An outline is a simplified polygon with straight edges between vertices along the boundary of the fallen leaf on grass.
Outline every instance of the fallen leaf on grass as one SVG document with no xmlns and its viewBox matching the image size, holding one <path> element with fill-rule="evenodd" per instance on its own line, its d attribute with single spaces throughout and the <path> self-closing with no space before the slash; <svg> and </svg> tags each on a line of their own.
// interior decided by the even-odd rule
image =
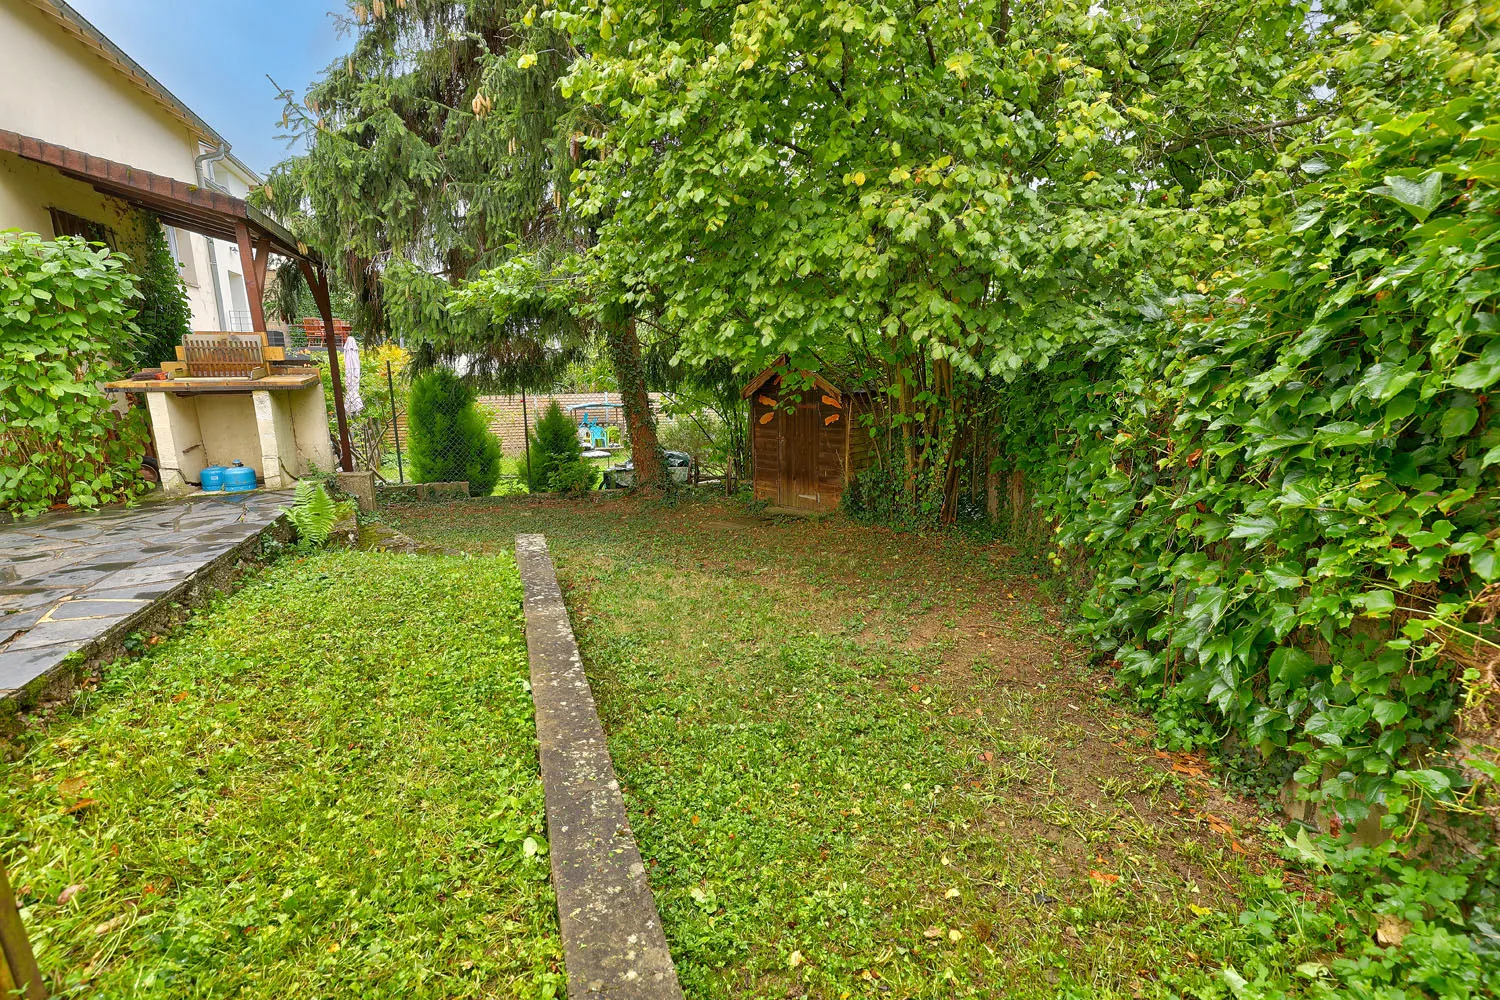
<svg viewBox="0 0 1500 1000">
<path fill-rule="evenodd" d="M 943 935 L 943 931 L 941 928 L 933 926 L 924 930 L 923 934 L 924 938 L 933 939 L 941 938 Z"/>
<path fill-rule="evenodd" d="M 1375 935 L 1377 943 L 1383 946 L 1399 947 L 1411 929 L 1411 923 L 1394 915 L 1386 914 L 1380 916 L 1377 921 Z"/>
<path fill-rule="evenodd" d="M 804 958 L 800 950 L 794 950 L 789 957 L 788 963 L 790 968 L 796 968 L 804 963 Z"/>
<path fill-rule="evenodd" d="M 1088 872 L 1088 878 L 1107 884 L 1113 884 L 1119 882 L 1120 876 L 1116 874 L 1107 873 L 1091 869 Z"/>
<path fill-rule="evenodd" d="M 65 779 L 59 783 L 59 791 L 64 798 L 75 798 L 83 791 L 87 784 L 87 777 L 80 775 Z"/>
<path fill-rule="evenodd" d="M 1232 825 L 1220 817 L 1207 813 L 1200 813 L 1199 816 L 1214 832 L 1224 835 L 1229 835 L 1233 833 L 1233 829 Z"/>
<path fill-rule="evenodd" d="M 97 804 L 97 800 L 92 798 L 84 798 L 64 807 L 59 811 L 63 814 L 75 814 Z"/>
<path fill-rule="evenodd" d="M 93 929 L 93 933 L 97 936 L 103 936 L 109 933 L 125 923 L 129 918 L 130 914 L 121 914 L 105 922 L 96 925 Z"/>
<path fill-rule="evenodd" d="M 85 888 L 85 884 L 73 884 L 62 890 L 57 898 L 57 904 L 60 906 L 65 905 L 75 897 L 80 892 Z"/>
</svg>

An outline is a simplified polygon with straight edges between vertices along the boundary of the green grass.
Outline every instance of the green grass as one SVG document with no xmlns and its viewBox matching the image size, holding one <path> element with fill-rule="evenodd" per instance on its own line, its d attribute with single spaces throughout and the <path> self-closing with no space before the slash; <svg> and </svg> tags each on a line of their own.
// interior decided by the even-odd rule
<svg viewBox="0 0 1500 1000">
<path fill-rule="evenodd" d="M 536 997 L 562 993 L 561 954 L 548 869 L 517 573 L 513 561 L 331 553 L 281 561 L 133 662 L 116 664 L 68 712 L 24 735 L 24 754 L 5 770 L 0 844 L 44 971 L 58 996 L 106 997 L 369 998 Z"/>
<path fill-rule="evenodd" d="M 844 521 L 754 520 L 734 506 L 693 502 L 667 507 L 602 497 L 571 501 L 541 498 L 397 510 L 402 531 L 449 545 L 497 553 L 510 547 L 515 532 L 544 532 L 551 545 L 681 980 L 690 997 L 1122 997 L 1229 994 L 1222 968 L 1270 968 L 1285 981 L 1318 944 L 1283 927 L 1273 901 L 1264 935 L 1240 923 L 1243 904 L 1280 884 L 1282 863 L 1266 846 L 1256 813 L 1218 790 L 1201 759 L 1155 754 L 1149 724 L 1099 692 L 1108 685 L 1064 639 L 1055 610 L 1037 598 L 1034 578 L 1001 546 L 853 526 Z"/>
</svg>

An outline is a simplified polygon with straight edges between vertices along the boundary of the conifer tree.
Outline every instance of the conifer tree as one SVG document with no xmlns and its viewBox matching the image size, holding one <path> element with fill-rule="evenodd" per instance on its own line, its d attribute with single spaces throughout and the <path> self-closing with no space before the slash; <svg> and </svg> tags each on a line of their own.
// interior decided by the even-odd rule
<svg viewBox="0 0 1500 1000">
<path fill-rule="evenodd" d="M 552 474 L 560 468 L 582 461 L 576 425 L 563 412 L 557 402 L 553 400 L 537 424 L 529 445 L 528 484 L 532 493 L 548 490 Z"/>
<path fill-rule="evenodd" d="M 190 330 L 190 309 L 183 280 L 159 220 L 151 213 L 143 213 L 140 220 L 141 238 L 139 245 L 132 248 L 133 270 L 139 277 L 139 301 L 136 323 L 141 332 L 133 342 L 133 363 L 137 365 L 154 365 L 173 358 L 175 348 Z"/>
<path fill-rule="evenodd" d="M 562 366 L 557 346 L 577 340 L 588 303 L 581 289 L 572 307 L 501 324 L 450 322 L 450 313 L 434 300 L 433 275 L 450 288 L 520 257 L 531 258 L 545 275 L 566 255 L 592 246 L 596 232 L 569 208 L 573 173 L 588 153 L 586 137 L 598 131 L 556 85 L 576 53 L 566 37 L 527 0 L 378 0 L 350 4 L 347 25 L 354 37 L 353 51 L 330 67 L 302 101 L 286 91 L 283 126 L 308 151 L 277 166 L 263 195 L 312 244 L 323 249 L 353 294 L 356 326 L 376 338 L 397 331 L 416 346 L 419 366 L 463 354 L 471 377 L 503 389 L 545 389 Z M 613 357 L 624 359 L 619 384 L 629 400 L 647 396 L 634 327 L 602 323 Z M 630 423 L 633 451 L 648 460 L 659 451 L 649 408 Z M 393 331 L 391 314 L 404 315 L 407 325 Z"/>
<path fill-rule="evenodd" d="M 413 382 L 409 402 L 409 461 L 414 482 L 469 482 L 470 496 L 489 496 L 498 482 L 501 453 L 500 441 L 489 429 L 483 415 L 476 406 L 474 392 L 449 369 L 440 367 L 418 376 Z"/>
</svg>

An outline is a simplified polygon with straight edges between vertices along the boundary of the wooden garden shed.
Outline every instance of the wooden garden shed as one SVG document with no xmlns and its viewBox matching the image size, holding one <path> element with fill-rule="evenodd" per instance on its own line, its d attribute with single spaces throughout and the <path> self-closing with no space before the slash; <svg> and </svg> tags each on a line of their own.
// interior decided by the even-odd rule
<svg viewBox="0 0 1500 1000">
<path fill-rule="evenodd" d="M 873 404 L 869 392 L 843 391 L 819 375 L 801 370 L 798 385 L 811 381 L 810 388 L 783 387 L 783 378 L 791 372 L 784 355 L 750 381 L 741 392 L 750 402 L 750 432 L 753 496 L 784 508 L 813 511 L 831 511 L 838 507 L 843 490 L 851 477 L 874 462 L 873 444 L 866 422 L 860 418 L 870 413 Z"/>
</svg>

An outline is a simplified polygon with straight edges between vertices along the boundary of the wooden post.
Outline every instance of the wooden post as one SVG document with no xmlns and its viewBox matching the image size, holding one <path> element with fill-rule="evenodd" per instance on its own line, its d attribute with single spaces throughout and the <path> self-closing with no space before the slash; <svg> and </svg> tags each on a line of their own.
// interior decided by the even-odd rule
<svg viewBox="0 0 1500 1000">
<path fill-rule="evenodd" d="M 342 378 L 335 341 L 331 301 L 326 271 L 321 265 L 315 268 L 307 259 L 301 259 L 299 265 L 317 304 L 324 324 L 325 334 L 325 344 L 330 364 L 330 374 L 335 406 L 339 439 L 340 458 L 342 470 L 346 472 L 354 471 L 343 391 Z"/>
<path fill-rule="evenodd" d="M 402 461 L 401 445 L 399 433 L 399 412 L 397 408 L 393 384 L 392 366 L 389 360 L 387 366 L 388 389 L 392 410 L 392 427 L 394 434 L 396 454 L 398 462 L 398 478 L 400 483 L 404 485 L 404 469 Z"/>
<path fill-rule="evenodd" d="M 10 997 L 19 989 L 24 989 L 25 1000 L 46 1000 L 41 977 L 4 868 L 0 864 L 0 995 Z"/>
<path fill-rule="evenodd" d="M 263 333 L 266 329 L 264 313 L 264 285 L 265 262 L 263 254 L 261 260 L 257 261 L 247 224 L 243 221 L 236 221 L 235 229 L 251 317 L 251 330 Z"/>
</svg>

